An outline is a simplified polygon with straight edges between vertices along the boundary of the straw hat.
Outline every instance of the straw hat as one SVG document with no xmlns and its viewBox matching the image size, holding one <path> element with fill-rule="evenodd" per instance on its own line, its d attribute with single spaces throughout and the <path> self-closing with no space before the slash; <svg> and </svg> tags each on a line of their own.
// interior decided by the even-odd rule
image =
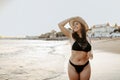
<svg viewBox="0 0 120 80">
<path fill-rule="evenodd" d="M 73 27 L 73 23 L 76 21 L 77 21 L 84 25 L 86 29 L 87 32 L 89 28 L 87 24 L 84 19 L 80 18 L 82 17 L 77 17 L 75 18 L 74 18 L 69 21 L 69 25 L 72 27 Z"/>
</svg>

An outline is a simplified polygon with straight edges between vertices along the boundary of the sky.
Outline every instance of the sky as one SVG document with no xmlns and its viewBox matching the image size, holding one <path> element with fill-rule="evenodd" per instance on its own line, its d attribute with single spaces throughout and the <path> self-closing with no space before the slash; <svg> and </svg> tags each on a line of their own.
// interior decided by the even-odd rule
<svg viewBox="0 0 120 80">
<path fill-rule="evenodd" d="M 80 16 L 88 23 L 89 27 L 90 27 L 97 24 L 104 24 L 108 22 L 111 24 L 109 25 L 114 25 L 116 22 L 119 26 L 120 24 L 120 9 L 119 11 L 120 5 L 119 6 L 120 0 L 0 0 L 0 35 L 9 36 L 22 36 L 27 35 L 31 36 L 40 35 L 43 33 L 49 32 L 52 30 L 60 31 L 57 24 L 63 20 L 67 19 L 68 18 L 76 16 Z"/>
</svg>

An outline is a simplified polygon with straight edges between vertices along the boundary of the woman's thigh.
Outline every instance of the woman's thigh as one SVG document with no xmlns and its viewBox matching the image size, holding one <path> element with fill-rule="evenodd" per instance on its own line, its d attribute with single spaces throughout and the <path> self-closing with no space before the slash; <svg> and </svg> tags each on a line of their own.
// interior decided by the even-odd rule
<svg viewBox="0 0 120 80">
<path fill-rule="evenodd" d="M 69 80 L 79 80 L 80 75 L 76 72 L 74 67 L 70 64 L 68 64 L 68 72 Z"/>
<path fill-rule="evenodd" d="M 80 80 L 89 80 L 90 79 L 91 71 L 90 63 L 89 63 L 80 74 Z"/>
</svg>

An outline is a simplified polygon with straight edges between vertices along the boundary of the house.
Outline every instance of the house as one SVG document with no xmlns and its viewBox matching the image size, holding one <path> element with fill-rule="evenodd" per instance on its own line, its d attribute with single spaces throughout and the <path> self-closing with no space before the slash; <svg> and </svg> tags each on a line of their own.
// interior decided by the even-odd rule
<svg viewBox="0 0 120 80">
<path fill-rule="evenodd" d="M 113 32 L 116 28 L 117 27 L 110 26 L 108 22 L 107 24 L 103 24 L 95 25 L 91 28 L 91 35 L 89 36 L 94 37 L 111 37 L 111 33 L 113 33 Z"/>
<path fill-rule="evenodd" d="M 48 38 L 56 38 L 56 31 L 54 30 L 53 29 L 50 33 L 50 37 Z"/>
</svg>

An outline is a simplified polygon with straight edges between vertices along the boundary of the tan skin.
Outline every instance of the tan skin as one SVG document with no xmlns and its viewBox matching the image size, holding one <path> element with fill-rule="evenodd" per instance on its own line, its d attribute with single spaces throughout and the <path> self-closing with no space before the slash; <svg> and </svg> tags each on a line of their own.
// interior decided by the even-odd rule
<svg viewBox="0 0 120 80">
<path fill-rule="evenodd" d="M 90 78 L 91 72 L 90 63 L 86 66 L 85 66 L 84 70 L 78 74 L 75 69 L 71 64 L 68 64 L 68 70 L 69 80 L 89 80 Z M 90 50 L 90 52 L 78 51 L 73 50 L 71 51 L 72 53 L 71 54 L 70 61 L 76 65 L 84 65 L 88 60 L 93 58 L 93 56 L 91 52 Z M 70 39 L 71 43 L 72 44 L 73 44 L 75 40 L 72 38 L 72 33 L 64 27 L 66 23 L 67 24 L 70 20 L 77 18 L 79 17 L 73 17 L 68 19 L 67 19 L 59 23 L 58 25 L 61 31 Z M 72 30 L 74 30 L 74 32 L 77 32 L 80 38 L 81 36 L 81 31 L 80 33 L 81 27 L 81 26 L 80 22 L 76 21 L 75 21 L 73 25 L 72 27 L 71 25 Z M 87 39 L 89 43 L 89 39 L 87 37 Z"/>
</svg>

